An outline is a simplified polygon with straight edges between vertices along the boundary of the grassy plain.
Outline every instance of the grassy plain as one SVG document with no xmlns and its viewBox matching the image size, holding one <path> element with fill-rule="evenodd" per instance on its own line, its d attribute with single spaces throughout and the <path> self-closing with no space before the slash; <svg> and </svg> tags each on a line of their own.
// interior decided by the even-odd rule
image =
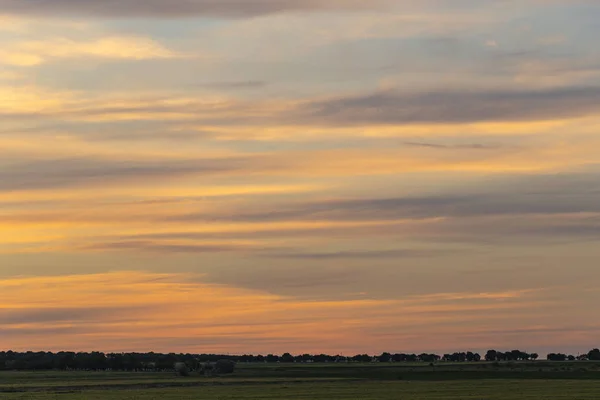
<svg viewBox="0 0 600 400">
<path fill-rule="evenodd" d="M 196 399 L 219 400 L 239 399 L 244 400 L 270 399 L 319 400 L 450 399 L 506 400 L 529 399 L 600 399 L 600 365 L 592 363 L 536 363 L 487 364 L 440 364 L 433 367 L 425 364 L 362 365 L 358 364 L 302 365 L 241 365 L 233 376 L 218 378 L 207 378 L 193 375 L 186 378 L 177 377 L 170 373 L 71 372 L 0 372 L 0 400 L 89 400 L 104 399 L 127 400 L 143 399 L 178 400 Z"/>
</svg>

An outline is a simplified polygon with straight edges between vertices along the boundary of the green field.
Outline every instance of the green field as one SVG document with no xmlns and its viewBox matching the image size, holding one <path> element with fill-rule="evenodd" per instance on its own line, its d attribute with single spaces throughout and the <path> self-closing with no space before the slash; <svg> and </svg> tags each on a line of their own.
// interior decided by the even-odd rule
<svg viewBox="0 0 600 400">
<path fill-rule="evenodd" d="M 362 365 L 358 364 L 302 365 L 240 365 L 235 374 L 227 377 L 210 378 L 194 375 L 184 378 L 171 373 L 71 372 L 0 372 L 0 399 L 63 400 L 79 400 L 112 399 L 123 400 L 146 399 L 206 399 L 210 400 L 241 399 L 293 399 L 330 400 L 423 399 L 473 399 L 484 400 L 504 399 L 600 399 L 600 365 L 592 363 L 540 363 L 474 364 L 442 364 L 434 366 L 420 364 Z"/>
</svg>

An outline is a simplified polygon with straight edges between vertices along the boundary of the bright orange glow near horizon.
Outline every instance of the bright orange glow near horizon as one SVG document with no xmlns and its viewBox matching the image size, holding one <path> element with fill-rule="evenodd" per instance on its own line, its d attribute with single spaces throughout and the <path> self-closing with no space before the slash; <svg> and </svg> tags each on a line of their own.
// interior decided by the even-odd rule
<svg viewBox="0 0 600 400">
<path fill-rule="evenodd" d="M 228 2 L 170 0 L 168 7 L 138 0 L 117 2 L 48 0 L 31 6 L 11 0 L 0 0 L 0 349 L 256 353 L 316 353 L 447 352 L 493 348 L 508 350 L 583 352 L 597 346 L 598 323 L 588 313 L 600 299 L 598 259 L 600 255 L 600 59 L 596 48 L 598 5 L 587 2 L 525 0 L 519 4 L 491 1 L 341 1 L 266 1 Z"/>
</svg>

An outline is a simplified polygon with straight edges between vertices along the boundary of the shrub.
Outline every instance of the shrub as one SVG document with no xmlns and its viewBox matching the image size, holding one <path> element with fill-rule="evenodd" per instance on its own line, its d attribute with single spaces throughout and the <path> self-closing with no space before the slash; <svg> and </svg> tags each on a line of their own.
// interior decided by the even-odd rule
<svg viewBox="0 0 600 400">
<path fill-rule="evenodd" d="M 220 360 L 215 363 L 214 367 L 214 371 L 218 374 L 230 374 L 234 372 L 235 368 L 235 362 L 230 360 Z"/>
<path fill-rule="evenodd" d="M 175 371 L 178 376 L 189 376 L 189 372 L 190 372 L 188 367 L 185 363 L 181 362 L 177 362 L 174 366 Z"/>
</svg>

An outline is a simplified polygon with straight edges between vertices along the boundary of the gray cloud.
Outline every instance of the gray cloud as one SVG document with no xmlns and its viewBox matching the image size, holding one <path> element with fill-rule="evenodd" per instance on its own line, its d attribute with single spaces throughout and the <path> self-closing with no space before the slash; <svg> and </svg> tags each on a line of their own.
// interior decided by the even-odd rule
<svg viewBox="0 0 600 400">
<path fill-rule="evenodd" d="M 58 308 L 22 309 L 4 309 L 0 310 L 0 324 L 13 325 L 39 323 L 66 322 L 94 322 L 100 319 L 108 318 L 112 320 L 132 319 L 142 310 L 147 309 L 151 306 L 143 306 L 139 307 L 114 307 Z"/>
<path fill-rule="evenodd" d="M 260 81 L 232 81 L 216 82 L 201 84 L 195 86 L 202 88 L 228 90 L 253 89 L 259 89 L 267 87 L 269 83 L 265 81 Z"/>
<path fill-rule="evenodd" d="M 530 120 L 550 119 L 581 116 L 600 112 L 600 87 L 571 87 L 555 89 L 535 90 L 443 91 L 436 91 L 420 93 L 405 93 L 398 91 L 388 91 L 350 97 L 342 97 L 321 101 L 309 102 L 299 109 L 299 119 L 347 125 L 358 124 L 397 124 L 420 123 L 463 123 L 483 121 Z"/>
<path fill-rule="evenodd" d="M 90 244 L 82 247 L 82 249 L 87 250 L 115 251 L 128 250 L 134 250 L 151 251 L 165 253 L 212 253 L 235 252 L 246 251 L 265 250 L 255 246 L 250 246 L 231 244 L 204 244 L 200 243 L 188 244 L 181 244 L 138 240 L 136 241 L 120 241 Z"/>
<path fill-rule="evenodd" d="M 390 1 L 382 0 L 373 0 L 366 2 L 359 0 L 213 0 L 57 0 L 0 0 L 0 9 L 6 13 L 37 15 L 112 17 L 184 18 L 197 16 L 204 17 L 218 17 L 233 18 L 248 17 L 292 11 L 347 10 L 373 9 L 381 6 Z"/>
<path fill-rule="evenodd" d="M 475 143 L 467 144 L 460 144 L 450 145 L 437 143 L 423 142 L 404 142 L 404 145 L 412 147 L 420 147 L 436 149 L 462 149 L 469 150 L 467 149 L 479 150 L 498 149 L 502 147 L 498 145 L 491 145 Z"/>
<path fill-rule="evenodd" d="M 133 180 L 137 182 L 152 179 L 177 175 L 204 174 L 212 174 L 238 170 L 246 168 L 248 159 L 240 158 L 189 160 L 144 161 L 140 160 L 108 160 L 85 158 L 65 158 L 59 159 L 11 163 L 2 167 L 0 171 L 0 191 L 41 189 L 100 184 L 112 181 L 122 181 Z"/>
<path fill-rule="evenodd" d="M 338 97 L 322 100 L 309 99 L 284 111 L 271 110 L 269 103 L 236 101 L 216 108 L 212 105 L 194 102 L 183 104 L 168 103 L 166 98 L 145 98 L 139 105 L 87 104 L 82 107 L 70 107 L 56 112 L 24 112 L 0 113 L 0 117 L 9 119 L 42 121 L 49 120 L 69 121 L 92 117 L 109 117 L 138 115 L 132 120 L 149 122 L 164 123 L 165 116 L 169 116 L 170 124 L 190 124 L 195 122 L 207 125 L 232 126 L 330 125 L 341 126 L 368 125 L 404 125 L 424 123 L 452 124 L 499 121 L 531 121 L 585 116 L 600 114 L 600 87 L 591 86 L 587 87 L 571 87 L 537 90 L 474 90 L 454 91 L 444 90 L 406 93 L 398 90 L 362 94 L 351 97 Z M 241 85 L 238 89 L 261 83 L 228 82 L 223 85 Z M 186 118 L 179 120 L 173 117 L 177 114 L 183 114 Z"/>
<path fill-rule="evenodd" d="M 206 215 L 202 214 L 191 214 L 166 218 L 173 221 L 223 221 L 256 222 L 294 220 L 327 221 L 369 221 L 415 218 L 486 216 L 580 213 L 586 212 L 595 213 L 600 212 L 600 193 L 594 186 L 599 178 L 597 174 L 572 175 L 566 174 L 554 176 L 531 176 L 529 180 L 496 182 L 498 186 L 490 190 L 463 194 L 443 194 L 417 197 L 375 198 L 312 202 L 293 204 L 284 204 L 277 208 L 251 210 L 244 212 L 236 212 Z"/>
<path fill-rule="evenodd" d="M 380 258 L 405 258 L 428 257 L 444 253 L 439 250 L 412 250 L 406 249 L 404 250 L 387 250 L 355 251 L 345 251 L 317 253 L 313 253 L 309 252 L 305 253 L 296 252 L 284 253 L 274 253 L 269 255 L 270 257 L 279 258 L 287 258 L 303 260 L 320 260 L 343 259 L 351 259 L 355 260 L 359 259 L 368 260 Z"/>
</svg>

